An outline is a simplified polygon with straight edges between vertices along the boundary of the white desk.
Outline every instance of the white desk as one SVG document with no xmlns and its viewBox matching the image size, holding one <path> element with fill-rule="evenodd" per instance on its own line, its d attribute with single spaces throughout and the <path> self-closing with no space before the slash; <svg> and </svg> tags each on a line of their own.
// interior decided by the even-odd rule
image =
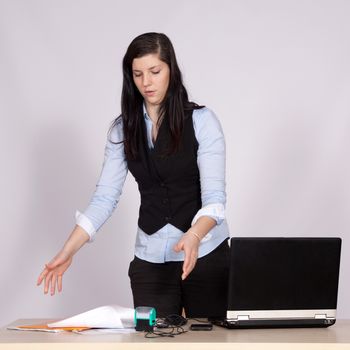
<svg viewBox="0 0 350 350">
<path fill-rule="evenodd" d="M 145 338 L 143 333 L 139 332 L 131 334 L 115 334 L 83 335 L 66 332 L 62 333 L 47 333 L 41 332 L 8 330 L 4 327 L 0 329 L 0 350 L 22 349 L 31 350 L 40 349 L 44 350 L 57 349 L 97 349 L 101 350 L 108 349 L 164 349 L 169 350 L 181 348 L 187 350 L 197 349 L 206 350 L 210 349 L 251 350 L 265 349 L 278 350 L 304 349 L 317 350 L 350 349 L 350 320 L 338 320 L 335 325 L 328 328 L 258 329 L 229 330 L 214 326 L 212 331 L 189 331 L 174 338 L 159 338 L 149 339 Z M 9 324 L 12 326 L 16 325 L 48 323 L 54 319 L 21 319 Z M 183 328 L 189 329 L 190 322 Z"/>
</svg>

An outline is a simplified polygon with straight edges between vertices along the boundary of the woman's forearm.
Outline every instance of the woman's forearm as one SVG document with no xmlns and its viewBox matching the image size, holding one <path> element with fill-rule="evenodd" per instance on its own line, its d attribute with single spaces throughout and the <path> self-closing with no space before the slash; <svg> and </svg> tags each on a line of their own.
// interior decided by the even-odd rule
<svg viewBox="0 0 350 350">
<path fill-rule="evenodd" d="M 66 252 L 69 255 L 74 255 L 90 238 L 90 237 L 86 231 L 78 225 L 76 225 L 71 234 L 65 243 L 62 250 Z"/>
<path fill-rule="evenodd" d="M 216 226 L 216 220 L 208 216 L 200 216 L 196 222 L 189 230 L 193 231 L 201 238 L 199 239 L 203 239 L 206 235 L 212 228 Z"/>
</svg>

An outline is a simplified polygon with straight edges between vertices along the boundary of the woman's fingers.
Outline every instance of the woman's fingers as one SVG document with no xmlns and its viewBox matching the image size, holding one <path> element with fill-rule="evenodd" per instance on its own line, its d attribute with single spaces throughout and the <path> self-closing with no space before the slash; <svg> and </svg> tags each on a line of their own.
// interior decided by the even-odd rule
<svg viewBox="0 0 350 350">
<path fill-rule="evenodd" d="M 47 264 L 45 264 L 45 268 L 44 269 L 39 276 L 37 282 L 38 287 L 42 282 L 45 277 L 46 277 L 50 270 L 52 270 L 52 267 L 50 266 L 51 262 Z"/>
<path fill-rule="evenodd" d="M 62 275 L 58 275 L 58 291 L 61 292 L 62 290 Z"/>
<path fill-rule="evenodd" d="M 51 295 L 55 294 L 57 287 L 57 292 L 62 292 L 62 277 L 64 273 L 70 265 L 72 261 L 72 257 L 67 254 L 61 251 L 58 255 L 47 264 L 45 264 L 45 268 L 39 276 L 37 281 L 37 285 L 40 285 L 44 279 L 44 293 L 47 294 L 49 290 Z"/>
<path fill-rule="evenodd" d="M 174 251 L 179 252 L 182 250 L 183 250 L 184 246 L 183 240 L 181 240 L 173 247 Z"/>
<path fill-rule="evenodd" d="M 185 257 L 183 265 L 183 269 L 182 280 L 184 280 L 186 278 L 188 274 L 188 270 L 190 265 L 190 256 L 187 254 L 185 254 Z"/>
<path fill-rule="evenodd" d="M 55 293 L 56 284 L 57 276 L 55 273 L 53 273 L 51 279 L 51 295 L 54 295 Z"/>
<path fill-rule="evenodd" d="M 198 257 L 197 251 L 193 250 L 187 254 L 185 254 L 185 258 L 183 266 L 183 270 L 182 279 L 183 280 L 189 275 L 194 268 Z"/>
<path fill-rule="evenodd" d="M 47 294 L 48 292 L 51 279 L 53 272 L 54 271 L 50 271 L 45 277 L 44 293 Z"/>
<path fill-rule="evenodd" d="M 182 237 L 178 243 L 173 247 L 174 251 L 179 252 L 182 250 L 184 251 L 184 255 L 183 272 L 181 277 L 183 281 L 189 274 L 193 269 L 196 263 L 198 255 L 198 242 L 196 237 L 188 236 L 187 235 Z"/>
<path fill-rule="evenodd" d="M 54 296 L 56 288 L 57 286 L 57 291 L 60 292 L 62 291 L 62 274 L 54 270 L 50 270 L 52 271 L 47 271 L 45 276 L 43 277 L 45 280 L 44 289 L 44 293 L 47 294 L 50 288 L 50 294 Z M 39 285 L 42 282 L 40 281 Z"/>
<path fill-rule="evenodd" d="M 37 283 L 37 285 L 40 285 L 41 284 L 43 279 L 45 278 L 49 271 L 46 267 L 41 273 L 38 278 Z"/>
</svg>

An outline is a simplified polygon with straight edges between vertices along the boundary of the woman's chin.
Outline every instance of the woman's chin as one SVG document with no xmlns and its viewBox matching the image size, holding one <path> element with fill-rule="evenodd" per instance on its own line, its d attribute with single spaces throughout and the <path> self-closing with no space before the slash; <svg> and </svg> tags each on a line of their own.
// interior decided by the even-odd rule
<svg viewBox="0 0 350 350">
<path fill-rule="evenodd" d="M 149 97 L 150 96 L 145 96 L 144 98 L 147 103 L 154 105 L 156 105 L 160 103 L 159 99 L 153 96 Z"/>
</svg>

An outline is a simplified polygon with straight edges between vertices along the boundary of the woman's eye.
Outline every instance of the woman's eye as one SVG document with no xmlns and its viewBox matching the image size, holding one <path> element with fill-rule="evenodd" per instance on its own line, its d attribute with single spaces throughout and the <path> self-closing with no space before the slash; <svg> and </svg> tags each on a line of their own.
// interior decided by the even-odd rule
<svg viewBox="0 0 350 350">
<path fill-rule="evenodd" d="M 143 75 L 141 74 L 134 74 L 134 77 L 140 77 Z M 153 71 L 152 74 L 157 74 L 161 71 Z"/>
</svg>

